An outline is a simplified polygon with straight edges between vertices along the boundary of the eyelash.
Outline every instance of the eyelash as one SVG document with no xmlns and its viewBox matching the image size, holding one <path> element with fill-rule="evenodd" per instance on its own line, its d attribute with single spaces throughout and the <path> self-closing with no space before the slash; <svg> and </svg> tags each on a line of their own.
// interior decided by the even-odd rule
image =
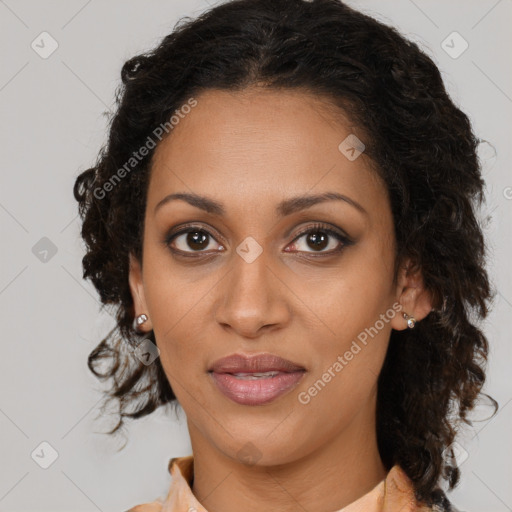
<svg viewBox="0 0 512 512">
<path fill-rule="evenodd" d="M 349 237 L 333 229 L 326 224 L 317 223 L 300 231 L 294 238 L 291 243 L 292 245 L 303 236 L 312 233 L 320 232 L 328 235 L 336 239 L 341 243 L 340 247 L 333 250 L 320 252 L 312 251 L 287 251 L 292 252 L 304 253 L 317 257 L 331 256 L 340 253 L 347 247 L 354 243 Z M 194 258 L 198 258 L 212 255 L 212 253 L 208 253 L 204 251 L 183 251 L 179 249 L 175 249 L 171 247 L 171 243 L 180 235 L 197 232 L 202 233 L 216 240 L 214 236 L 209 231 L 202 227 L 195 225 L 185 225 L 176 233 L 171 232 L 165 237 L 164 244 L 174 253 L 180 256 Z"/>
</svg>

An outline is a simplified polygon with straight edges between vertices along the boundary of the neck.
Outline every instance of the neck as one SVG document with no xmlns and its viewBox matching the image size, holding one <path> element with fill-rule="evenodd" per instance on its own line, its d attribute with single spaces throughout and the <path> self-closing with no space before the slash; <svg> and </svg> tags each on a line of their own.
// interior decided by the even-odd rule
<svg viewBox="0 0 512 512">
<path fill-rule="evenodd" d="M 299 509 L 311 511 L 331 511 L 343 508 L 369 492 L 385 478 L 387 473 L 378 451 L 374 422 L 366 418 L 356 418 L 345 430 L 304 456 L 282 463 L 269 461 L 262 464 L 263 458 L 251 466 L 237 460 L 237 450 L 233 449 L 233 457 L 220 451 L 189 422 L 189 429 L 194 456 L 194 477 L 192 492 L 208 511 L 233 512 L 243 510 L 248 512 L 266 510 L 295 511 Z"/>
</svg>

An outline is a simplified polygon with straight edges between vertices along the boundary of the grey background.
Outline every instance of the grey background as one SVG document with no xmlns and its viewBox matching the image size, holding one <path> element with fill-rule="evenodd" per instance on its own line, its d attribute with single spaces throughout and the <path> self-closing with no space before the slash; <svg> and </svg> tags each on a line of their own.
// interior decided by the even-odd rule
<svg viewBox="0 0 512 512">
<path fill-rule="evenodd" d="M 79 223 L 72 188 L 77 173 L 92 165 L 106 136 L 106 110 L 111 109 L 122 63 L 131 56 L 155 46 L 182 15 L 194 17 L 209 6 L 204 0 L 101 1 L 97 0 L 49 1 L 0 0 L 0 40 L 2 55 L 0 71 L 1 149 L 0 219 L 2 244 L 0 274 L 0 309 L 2 317 L 2 356 L 0 360 L 0 511 L 120 511 L 166 494 L 170 479 L 166 469 L 169 458 L 192 453 L 183 413 L 178 421 L 161 411 L 129 425 L 126 449 L 117 453 L 120 444 L 100 433 L 112 426 L 114 418 L 97 418 L 101 386 L 86 367 L 87 355 L 115 323 L 107 312 L 99 313 L 99 302 L 92 285 L 81 280 L 82 245 L 79 236 Z M 494 147 L 483 145 L 481 152 L 488 189 L 488 202 L 482 215 L 489 215 L 488 233 L 491 252 L 490 271 L 499 292 L 485 329 L 491 343 L 488 383 L 485 389 L 502 405 L 499 414 L 487 422 L 488 410 L 477 410 L 478 422 L 461 437 L 462 482 L 450 498 L 462 510 L 477 512 L 502 512 L 512 510 L 512 405 L 510 318 L 512 311 L 511 241 L 512 177 L 509 166 L 512 129 L 511 0 L 450 1 L 432 0 L 353 0 L 348 3 L 400 29 L 405 35 L 421 44 L 439 66 L 451 96 L 470 117 L 478 136 L 491 142 Z M 468 49 L 457 58 L 450 57 L 440 44 L 455 30 L 469 43 Z M 39 447 L 46 440 L 59 455 L 49 469 L 42 469 L 31 456 L 35 449 L 42 461 L 51 451 Z M 31 46 L 33 40 L 47 51 L 51 40 L 40 41 L 44 30 L 59 44 L 57 50 L 44 60 Z M 460 48 L 460 42 L 448 40 L 453 52 Z"/>
</svg>

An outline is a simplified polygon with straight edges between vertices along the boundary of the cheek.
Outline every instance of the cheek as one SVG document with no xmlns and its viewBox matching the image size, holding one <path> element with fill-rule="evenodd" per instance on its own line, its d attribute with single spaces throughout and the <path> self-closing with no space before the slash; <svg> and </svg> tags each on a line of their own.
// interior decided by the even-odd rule
<svg viewBox="0 0 512 512">
<path fill-rule="evenodd" d="M 325 389 L 330 388 L 328 392 L 322 391 L 325 400 L 329 402 L 345 395 L 345 399 L 351 402 L 363 400 L 371 394 L 385 357 L 391 330 L 391 321 L 396 314 L 393 309 L 392 278 L 388 268 L 391 251 L 383 252 L 375 241 L 373 244 L 369 242 L 348 254 L 343 264 L 336 270 L 337 276 L 319 281 L 309 294 L 307 304 L 309 309 L 304 308 L 304 317 L 310 318 L 310 325 L 304 330 L 309 331 L 310 349 L 315 359 L 315 369 L 312 381 L 320 380 L 317 387 L 323 389 L 323 384 L 327 382 Z"/>
<path fill-rule="evenodd" d="M 352 289 L 354 293 L 346 293 L 351 288 L 344 288 L 343 293 L 333 293 L 323 310 L 323 318 L 329 329 L 322 329 L 329 334 L 323 336 L 312 334 L 310 338 L 310 349 L 315 358 L 315 364 L 299 400 L 310 418 L 325 418 L 325 414 L 331 417 L 333 427 L 345 424 L 359 411 L 367 407 L 370 401 L 376 399 L 377 382 L 387 351 L 391 329 L 391 321 L 395 313 L 386 300 L 387 296 L 377 290 L 375 286 L 362 287 L 359 282 L 359 287 Z"/>
<path fill-rule="evenodd" d="M 197 366 L 197 355 L 201 349 L 199 345 L 204 337 L 204 327 L 201 323 L 205 317 L 205 313 L 203 309 L 205 302 L 205 294 L 209 288 L 198 282 L 188 282 L 181 280 L 175 266 L 172 265 L 169 258 L 159 252 L 149 249 L 144 255 L 144 287 L 146 303 L 150 314 L 156 341 L 160 352 L 161 361 L 172 384 L 172 375 L 179 376 L 180 365 L 187 365 L 191 367 L 194 360 Z"/>
<path fill-rule="evenodd" d="M 338 371 L 329 363 L 323 371 L 314 376 L 298 397 L 298 402 L 296 406 L 297 417 L 304 418 L 305 424 L 304 438 L 303 442 L 308 442 L 312 439 L 316 439 L 319 444 L 325 439 L 335 436 L 343 429 L 349 426 L 354 418 L 362 414 L 370 421 L 376 403 L 377 385 L 378 374 L 385 355 L 386 344 L 382 343 L 378 346 L 374 345 L 363 350 L 344 365 L 342 370 Z"/>
<path fill-rule="evenodd" d="M 308 317 L 323 330 L 323 339 L 334 341 L 337 349 L 341 349 L 343 344 L 349 342 L 366 328 L 372 326 L 393 304 L 393 277 L 390 269 L 392 261 L 391 248 L 382 248 L 382 243 L 377 239 L 368 239 L 346 251 L 339 264 L 321 272 L 315 269 L 307 271 L 299 278 L 295 277 L 294 290 L 307 306 L 303 311 L 303 317 Z"/>
<path fill-rule="evenodd" d="M 318 382 L 318 391 L 329 388 L 330 392 L 323 397 L 329 401 L 336 396 L 346 395 L 348 401 L 359 401 L 370 394 L 380 371 L 386 354 L 391 330 L 391 321 L 395 313 L 392 309 L 383 305 L 382 299 L 372 298 L 366 294 L 361 298 L 352 297 L 350 301 L 339 300 L 337 305 L 339 309 L 331 305 L 323 311 L 323 321 L 327 328 L 318 327 L 309 334 L 310 353 L 314 355 L 314 364 L 310 384 Z M 311 390 L 312 397 L 316 391 Z"/>
</svg>

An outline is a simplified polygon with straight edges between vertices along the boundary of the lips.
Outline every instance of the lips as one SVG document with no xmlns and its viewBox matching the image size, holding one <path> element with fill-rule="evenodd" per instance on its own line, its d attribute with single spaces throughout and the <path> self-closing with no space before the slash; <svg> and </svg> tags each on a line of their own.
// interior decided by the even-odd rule
<svg viewBox="0 0 512 512">
<path fill-rule="evenodd" d="M 275 355 L 266 353 L 252 356 L 246 356 L 235 354 L 218 360 L 210 367 L 209 372 L 217 389 L 225 396 L 234 402 L 243 405 L 263 405 L 271 402 L 285 394 L 298 385 L 306 371 L 304 367 Z"/>
<path fill-rule="evenodd" d="M 216 373 L 260 373 L 276 371 L 278 372 L 287 373 L 306 370 L 305 368 L 293 362 L 269 353 L 265 353 L 250 356 L 235 354 L 219 359 L 210 367 L 208 371 Z"/>
</svg>

